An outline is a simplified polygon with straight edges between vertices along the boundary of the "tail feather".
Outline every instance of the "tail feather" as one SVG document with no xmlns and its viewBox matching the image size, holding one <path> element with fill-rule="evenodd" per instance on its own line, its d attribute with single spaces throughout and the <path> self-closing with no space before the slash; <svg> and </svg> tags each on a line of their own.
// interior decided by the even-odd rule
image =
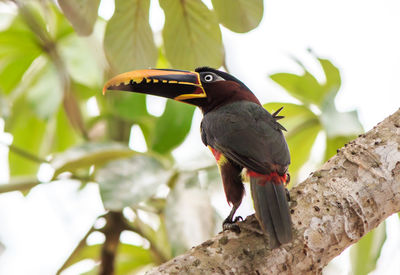
<svg viewBox="0 0 400 275">
<path fill-rule="evenodd" d="M 264 232 L 270 235 L 270 247 L 275 248 L 292 240 L 291 221 L 288 204 L 287 201 L 285 188 L 283 184 L 277 184 L 267 180 L 253 177 L 250 177 L 251 190 L 257 218 Z"/>
</svg>

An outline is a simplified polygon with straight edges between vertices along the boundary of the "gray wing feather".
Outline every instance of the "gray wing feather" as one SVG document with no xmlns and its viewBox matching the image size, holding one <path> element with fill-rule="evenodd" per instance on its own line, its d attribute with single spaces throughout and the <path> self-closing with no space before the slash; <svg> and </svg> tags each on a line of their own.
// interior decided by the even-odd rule
<svg viewBox="0 0 400 275">
<path fill-rule="evenodd" d="M 252 102 L 240 101 L 219 108 L 206 114 L 203 119 L 202 124 L 202 136 L 203 142 L 221 152 L 229 158 L 240 165 L 259 173 L 265 173 L 270 172 L 271 165 L 277 164 L 283 167 L 287 167 L 290 162 L 290 156 L 288 148 L 282 132 L 283 127 L 261 106 Z"/>
</svg>

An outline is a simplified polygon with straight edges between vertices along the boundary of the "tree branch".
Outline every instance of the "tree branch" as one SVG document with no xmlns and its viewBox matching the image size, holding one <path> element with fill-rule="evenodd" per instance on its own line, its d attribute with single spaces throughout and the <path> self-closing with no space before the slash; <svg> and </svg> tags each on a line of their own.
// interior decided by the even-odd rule
<svg viewBox="0 0 400 275">
<path fill-rule="evenodd" d="M 271 251 L 268 247 L 268 236 L 263 236 L 254 215 L 250 216 L 243 222 L 239 223 L 241 230 L 240 234 L 227 231 L 220 233 L 211 239 L 162 265 L 150 270 L 147 274 L 321 274 L 322 268 L 349 246 L 354 243 L 392 214 L 400 211 L 400 109 L 397 112 L 380 123 L 370 131 L 338 150 L 338 154 L 325 163 L 319 170 L 313 173 L 303 182 L 291 190 L 291 209 L 293 224 L 294 241 Z"/>
<path fill-rule="evenodd" d="M 38 185 L 42 183 L 35 177 L 20 177 L 18 178 L 13 178 L 10 182 L 4 183 L 0 183 L 0 194 L 3 193 L 15 191 L 25 191 L 29 190 Z"/>
</svg>

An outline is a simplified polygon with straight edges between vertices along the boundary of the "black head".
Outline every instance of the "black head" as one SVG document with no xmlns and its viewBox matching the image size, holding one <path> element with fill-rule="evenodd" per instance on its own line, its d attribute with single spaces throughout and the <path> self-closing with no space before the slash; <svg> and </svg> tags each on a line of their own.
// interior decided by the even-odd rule
<svg viewBox="0 0 400 275">
<path fill-rule="evenodd" d="M 204 113 L 227 104 L 237 101 L 245 100 L 254 102 L 259 104 L 258 100 L 248 87 L 241 81 L 232 75 L 225 72 L 208 67 L 200 67 L 195 70 L 200 76 L 200 80 L 204 89 L 207 94 L 207 98 L 204 98 L 202 102 L 195 100 Z"/>
</svg>

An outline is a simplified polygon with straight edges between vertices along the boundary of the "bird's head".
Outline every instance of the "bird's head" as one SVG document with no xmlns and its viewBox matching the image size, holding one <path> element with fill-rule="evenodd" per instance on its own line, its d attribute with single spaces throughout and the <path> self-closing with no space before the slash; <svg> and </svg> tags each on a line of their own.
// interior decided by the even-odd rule
<svg viewBox="0 0 400 275">
<path fill-rule="evenodd" d="M 138 70 L 125 73 L 116 76 L 107 82 L 103 89 L 103 94 L 108 90 L 120 90 L 154 95 L 172 99 L 200 107 L 204 113 L 223 105 L 237 101 L 244 100 L 251 101 L 259 104 L 258 100 L 245 84 L 233 76 L 225 72 L 207 67 L 196 68 L 194 72 L 189 71 L 166 69 L 156 69 Z"/>
</svg>

